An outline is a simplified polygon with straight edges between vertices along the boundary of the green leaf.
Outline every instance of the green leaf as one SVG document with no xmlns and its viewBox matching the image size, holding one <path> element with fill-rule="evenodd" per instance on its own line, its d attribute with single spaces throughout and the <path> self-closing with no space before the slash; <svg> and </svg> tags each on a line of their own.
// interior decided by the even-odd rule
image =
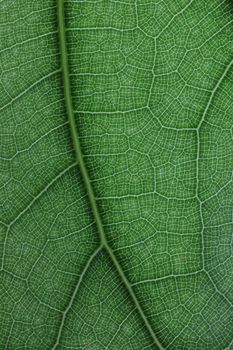
<svg viewBox="0 0 233 350">
<path fill-rule="evenodd" d="M 0 158 L 0 203 L 1 207 L 0 228 L 0 350 L 128 349 L 225 350 L 233 350 L 233 271 L 232 267 L 233 197 L 232 175 L 233 169 L 233 106 L 232 102 L 233 82 L 233 7 L 231 1 L 213 0 L 148 1 L 144 0 L 65 0 L 27 0 L 0 0 L 0 111 L 1 135 Z"/>
</svg>

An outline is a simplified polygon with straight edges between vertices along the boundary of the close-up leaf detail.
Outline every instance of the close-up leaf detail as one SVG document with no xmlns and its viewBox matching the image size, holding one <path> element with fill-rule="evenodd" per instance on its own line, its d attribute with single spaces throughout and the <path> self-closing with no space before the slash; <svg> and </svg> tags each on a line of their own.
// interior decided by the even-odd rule
<svg viewBox="0 0 233 350">
<path fill-rule="evenodd" d="M 226 0 L 0 0 L 0 263 L 0 350 L 92 350 L 233 350 L 233 112 L 233 1 Z"/>
</svg>

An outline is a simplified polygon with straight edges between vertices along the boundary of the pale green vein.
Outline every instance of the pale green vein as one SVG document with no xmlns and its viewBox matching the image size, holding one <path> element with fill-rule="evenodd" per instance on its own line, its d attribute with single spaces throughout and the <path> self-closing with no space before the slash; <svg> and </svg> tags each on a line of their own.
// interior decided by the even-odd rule
<svg viewBox="0 0 233 350">
<path fill-rule="evenodd" d="M 71 169 L 77 165 L 76 161 L 66 168 L 61 172 L 46 185 L 30 202 L 10 223 L 6 224 L 2 223 L 7 227 L 7 229 L 3 245 L 2 261 L 0 270 L 1 272 L 4 268 L 4 259 L 6 248 L 6 244 L 11 227 L 19 220 L 21 216 L 25 214 L 42 195 L 47 192 L 50 187 L 60 178 Z"/>
<path fill-rule="evenodd" d="M 205 261 L 204 256 L 205 252 L 204 237 L 204 230 L 205 226 L 203 217 L 202 213 L 202 209 L 203 203 L 201 199 L 199 194 L 200 190 L 199 180 L 200 176 L 199 172 L 200 172 L 199 168 L 200 156 L 200 130 L 205 120 L 205 118 L 211 106 L 213 100 L 222 82 L 227 75 L 229 71 L 233 64 L 233 58 L 231 61 L 226 67 L 223 73 L 220 78 L 217 82 L 215 86 L 210 95 L 208 102 L 200 120 L 197 126 L 196 132 L 197 134 L 197 147 L 196 168 L 196 175 L 197 179 L 196 188 L 196 197 L 199 203 L 200 207 L 200 217 L 202 225 L 201 233 L 202 249 L 202 265 L 204 269 L 205 267 Z"/>
<path fill-rule="evenodd" d="M 55 70 L 42 77 L 33 83 L 31 85 L 21 92 L 16 96 L 9 101 L 9 102 L 4 105 L 0 107 L 0 111 L 2 112 L 5 108 L 11 106 L 12 104 L 13 103 L 23 96 L 29 91 L 42 82 L 51 77 L 55 75 L 60 72 L 60 69 L 56 69 L 58 70 Z"/>
<path fill-rule="evenodd" d="M 47 192 L 50 187 L 59 179 L 70 170 L 76 166 L 77 164 L 78 163 L 74 162 L 63 170 L 46 185 L 31 201 L 8 225 L 9 229 L 18 221 L 20 217 L 28 211 L 32 206 L 43 194 Z"/>
<path fill-rule="evenodd" d="M 64 11 L 64 0 L 57 0 L 58 29 L 61 55 L 61 64 L 63 79 L 65 103 L 66 105 L 67 114 L 70 126 L 71 135 L 77 161 L 79 165 L 82 176 L 89 200 L 100 238 L 101 246 L 105 248 L 117 270 L 134 303 L 142 319 L 154 342 L 160 350 L 164 349 L 160 343 L 151 326 L 145 314 L 144 313 L 131 285 L 129 282 L 114 253 L 109 245 L 105 235 L 101 218 L 97 205 L 96 200 L 92 186 L 84 160 L 79 139 L 79 135 L 75 120 L 71 89 L 69 70 L 68 58 L 66 40 L 65 18 Z M 59 330 L 58 341 L 59 341 L 61 335 L 63 324 L 62 322 Z M 88 267 L 87 265 L 83 274 L 84 274 Z"/>
</svg>

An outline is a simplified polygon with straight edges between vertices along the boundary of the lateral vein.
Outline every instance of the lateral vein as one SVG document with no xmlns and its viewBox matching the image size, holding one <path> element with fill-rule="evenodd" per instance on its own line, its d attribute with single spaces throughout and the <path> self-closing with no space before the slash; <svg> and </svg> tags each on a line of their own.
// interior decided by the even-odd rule
<svg viewBox="0 0 233 350">
<path fill-rule="evenodd" d="M 86 272 L 94 259 L 98 254 L 102 248 L 102 246 L 99 247 L 99 248 L 95 250 L 93 254 L 91 255 L 84 268 L 80 276 L 77 284 L 71 297 L 70 301 L 68 305 L 64 311 L 62 317 L 61 323 L 59 328 L 58 333 L 55 344 L 54 345 L 52 349 L 53 350 L 55 350 L 59 344 L 62 333 L 63 328 L 66 320 L 67 315 L 73 304 L 76 296 L 84 277 L 86 273 Z"/>
</svg>

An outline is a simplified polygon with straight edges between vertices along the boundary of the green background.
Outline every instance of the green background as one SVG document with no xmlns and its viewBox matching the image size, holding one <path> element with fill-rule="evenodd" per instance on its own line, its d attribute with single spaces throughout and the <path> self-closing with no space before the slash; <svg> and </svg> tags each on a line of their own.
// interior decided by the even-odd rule
<svg viewBox="0 0 233 350">
<path fill-rule="evenodd" d="M 156 345 L 125 284 L 105 249 L 99 249 L 99 236 L 71 139 L 63 89 L 57 21 L 57 2 L 50 0 L 0 0 L 0 111 L 1 134 L 0 143 L 0 204 L 1 208 L 0 229 L 0 350 L 92 349 L 127 350 L 161 349 L 188 350 L 233 350 L 233 293 L 232 244 L 233 190 L 232 181 L 233 159 L 233 67 L 233 5 L 230 1 L 210 0 L 177 1 L 171 0 L 101 0 L 65 1 L 66 34 L 72 97 L 83 157 L 93 189 L 107 241 L 133 290 L 147 321 L 162 346 Z"/>
</svg>

